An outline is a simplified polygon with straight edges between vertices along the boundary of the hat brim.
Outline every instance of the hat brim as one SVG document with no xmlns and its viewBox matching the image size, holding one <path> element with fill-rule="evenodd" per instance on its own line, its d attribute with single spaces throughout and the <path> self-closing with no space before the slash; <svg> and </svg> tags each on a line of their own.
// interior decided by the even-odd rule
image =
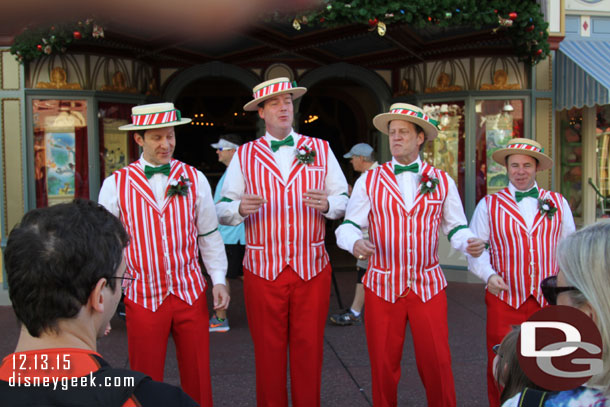
<svg viewBox="0 0 610 407">
<path fill-rule="evenodd" d="M 257 111 L 260 103 L 266 100 L 274 97 L 280 95 L 289 93 L 293 94 L 293 100 L 299 98 L 307 92 L 307 89 L 303 87 L 296 87 L 272 93 L 253 100 L 244 105 L 243 108 L 244 111 Z"/>
<path fill-rule="evenodd" d="M 345 154 L 344 153 L 343 158 L 350 158 L 354 156 L 354 154 L 350 152 L 349 152 Z"/>
<path fill-rule="evenodd" d="M 552 168 L 553 164 L 552 159 L 543 153 L 533 151 L 517 149 L 513 148 L 504 148 L 496 151 L 492 154 L 492 158 L 500 165 L 506 166 L 506 159 L 509 155 L 513 155 L 518 154 L 530 156 L 536 159 L 538 162 L 537 169 L 536 167 L 537 172 Z"/>
<path fill-rule="evenodd" d="M 130 131 L 145 130 L 157 128 L 171 127 L 176 126 L 183 125 L 191 122 L 193 120 L 189 118 L 183 118 L 179 121 L 176 121 L 167 123 L 157 124 L 145 125 L 139 126 L 131 124 L 121 126 L 117 129 L 124 131 Z"/>
<path fill-rule="evenodd" d="M 438 128 L 429 122 L 418 117 L 395 113 L 383 113 L 373 117 L 373 123 L 376 129 L 385 134 L 388 134 L 389 130 L 388 128 L 389 124 L 392 120 L 401 120 L 413 123 L 419 125 L 424 131 L 426 140 L 432 140 L 436 138 L 438 134 Z"/>
</svg>

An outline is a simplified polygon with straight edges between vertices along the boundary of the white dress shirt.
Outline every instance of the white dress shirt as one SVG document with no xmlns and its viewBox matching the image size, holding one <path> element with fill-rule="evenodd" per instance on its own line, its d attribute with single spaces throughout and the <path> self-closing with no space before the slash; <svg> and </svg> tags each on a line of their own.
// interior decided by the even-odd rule
<svg viewBox="0 0 610 407">
<path fill-rule="evenodd" d="M 353 189 L 352 194 L 347 206 L 345 219 L 357 224 L 360 228 L 348 223 L 342 224 L 336 231 L 337 243 L 339 247 L 353 254 L 353 247 L 356 241 L 363 238 L 362 230 L 369 228 L 368 217 L 371 206 L 366 190 L 366 177 L 359 177 Z M 454 228 L 467 225 L 467 221 L 456 185 L 452 178 L 448 177 L 449 186 L 446 199 L 443 206 L 441 229 L 447 236 Z M 409 211 L 413 206 L 417 190 L 420 186 L 422 163 L 419 157 L 412 163 L 418 163 L 419 169 L 418 173 L 404 172 L 396 176 L 397 182 L 406 207 Z M 465 253 L 468 245 L 467 239 L 475 236 L 467 227 L 456 231 L 450 241 L 452 247 Z M 400 164 L 393 157 L 392 167 Z"/>
<path fill-rule="evenodd" d="M 224 225 L 237 225 L 246 219 L 239 214 L 239 206 L 241 202 L 241 197 L 245 192 L 245 183 L 238 154 L 235 153 L 227 169 L 227 175 L 221 192 L 221 196 L 233 200 L 229 202 L 218 202 L 216 208 L 219 222 Z M 325 181 L 325 190 L 328 195 L 329 210 L 322 215 L 329 219 L 338 219 L 343 217 L 348 199 L 347 192 L 347 181 L 335 156 L 329 147 L 327 157 L 328 168 Z M 297 152 L 296 146 L 301 136 L 292 130 L 290 134 L 294 140 L 294 146 L 282 146 L 272 154 L 285 182 L 288 178 Z M 273 141 L 279 141 L 267 132 L 264 137 L 269 144 Z"/>
<path fill-rule="evenodd" d="M 202 172 L 197 171 L 198 179 L 196 203 L 196 224 L 199 236 L 198 245 L 206 270 L 212 279 L 213 285 L 220 284 L 226 284 L 227 259 L 222 238 L 218 230 L 218 222 L 216 216 L 212 192 L 208 181 Z M 120 211 L 115 179 L 113 174 L 105 179 L 99 194 L 98 202 L 114 215 L 119 217 Z M 157 172 L 148 181 L 160 209 L 165 201 L 165 193 L 169 176 Z M 149 163 L 141 156 L 139 163 L 143 171 L 145 166 L 158 167 Z"/>
<path fill-rule="evenodd" d="M 488 208 L 485 199 L 481 199 L 477 205 L 470 224 L 471 229 L 475 235 L 488 243 L 490 236 L 490 222 Z M 491 265 L 489 251 L 486 249 L 480 257 L 474 258 L 471 256 L 467 256 L 470 271 L 486 283 L 492 275 L 496 274 Z M 520 213 L 524 220 L 530 232 L 535 218 L 539 210 L 537 199 L 532 197 L 524 197 L 517 205 Z M 567 200 L 563 197 L 562 204 L 563 215 L 562 220 L 560 240 L 575 231 L 575 226 L 573 216 Z M 514 199 L 517 190 L 513 184 L 509 182 L 508 188 Z M 538 188 L 536 181 L 533 187 Z M 530 188 L 519 192 L 527 192 Z"/>
</svg>

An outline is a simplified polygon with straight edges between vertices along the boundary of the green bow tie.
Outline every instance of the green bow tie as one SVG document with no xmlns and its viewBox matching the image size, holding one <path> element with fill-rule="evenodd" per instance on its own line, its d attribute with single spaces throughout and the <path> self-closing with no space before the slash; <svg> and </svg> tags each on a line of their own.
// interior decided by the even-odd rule
<svg viewBox="0 0 610 407">
<path fill-rule="evenodd" d="M 394 166 L 394 171 L 395 175 L 398 175 L 404 172 L 409 172 L 418 173 L 419 169 L 419 165 L 418 163 L 414 163 L 412 164 L 407 166 L 397 165 Z"/>
<path fill-rule="evenodd" d="M 539 197 L 539 193 L 538 188 L 534 187 L 529 190 L 530 191 L 523 192 L 517 191 L 515 192 L 516 202 L 520 202 L 523 198 L 529 197 L 537 199 Z"/>
<path fill-rule="evenodd" d="M 281 146 L 294 146 L 294 140 L 292 136 L 289 136 L 284 139 L 280 141 L 271 141 L 271 148 L 273 152 L 277 152 Z"/>
<path fill-rule="evenodd" d="M 169 163 L 167 164 L 156 167 L 153 167 L 146 165 L 144 171 L 147 178 L 148 179 L 149 179 L 155 174 L 159 173 L 164 174 L 169 177 L 171 167 Z"/>
</svg>

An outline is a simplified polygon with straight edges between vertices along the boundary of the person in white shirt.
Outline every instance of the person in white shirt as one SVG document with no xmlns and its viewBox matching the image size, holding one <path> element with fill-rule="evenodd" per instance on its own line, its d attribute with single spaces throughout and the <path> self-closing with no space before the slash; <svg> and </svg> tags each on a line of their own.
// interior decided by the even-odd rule
<svg viewBox="0 0 610 407">
<path fill-rule="evenodd" d="M 357 325 L 362 325 L 362 310 L 364 306 L 364 287 L 362 283 L 362 279 L 369 263 L 365 260 L 357 260 L 356 267 L 357 278 L 354 298 L 350 307 L 340 313 L 331 315 L 330 320 L 336 325 L 342 326 Z M 358 143 L 352 147 L 350 151 L 342 156 L 349 159 L 355 171 L 361 173 L 360 178 L 362 178 L 367 171 L 378 167 L 379 165 L 374 156 L 374 151 L 373 147 L 365 143 Z M 363 237 L 368 240 L 368 231 L 363 230 Z"/>
<path fill-rule="evenodd" d="M 540 289 L 541 280 L 558 273 L 556 258 L 557 247 L 560 240 L 575 231 L 573 216 L 567 201 L 561 194 L 538 188 L 535 178 L 537 172 L 552 168 L 553 162 L 544 152 L 542 146 L 534 140 L 514 137 L 507 146 L 494 152 L 492 158 L 498 163 L 507 167 L 509 186 L 496 193 L 485 196 L 477 205 L 470 224 L 471 230 L 489 246 L 479 258 L 469 258 L 469 270 L 486 282 L 488 378 L 488 395 L 490 406 L 495 407 L 500 406 L 500 394 L 493 378 L 493 346 L 501 342 L 502 338 L 511 330 L 511 326 L 520 324 L 525 321 L 535 312 L 547 304 Z"/>
<path fill-rule="evenodd" d="M 392 160 L 368 172 L 356 182 L 346 211 L 345 222 L 336 230 L 337 244 L 360 260 L 369 259 L 368 268 L 363 280 L 367 310 L 365 317 L 365 328 L 373 382 L 373 403 L 376 407 L 397 406 L 397 388 L 401 373 L 400 366 L 407 322 L 410 323 L 419 374 L 425 388 L 429 406 L 456 406 L 456 401 L 448 337 L 446 280 L 438 260 L 438 235 L 440 230 L 447 234 L 453 249 L 479 256 L 485 245 L 470 232 L 456 185 L 447 173 L 421 161 L 419 154 L 426 140 L 434 140 L 438 131 L 436 125 L 418 106 L 398 103 L 391 106 L 390 112 L 377 115 L 373 120 L 374 127 L 388 135 Z M 368 229 L 370 242 L 362 237 L 364 229 Z"/>
<path fill-rule="evenodd" d="M 247 111 L 257 111 L 266 128 L 266 136 L 240 146 L 228 167 L 221 200 L 216 206 L 220 224 L 235 225 L 245 221 L 246 239 L 246 252 L 244 258 L 244 293 L 249 327 L 254 343 L 256 366 L 257 400 L 259 406 L 287 406 L 287 354 L 290 358 L 291 391 L 293 406 L 320 406 L 320 395 L 324 329 L 329 306 L 331 271 L 328 254 L 324 247 L 325 231 L 325 219 L 337 219 L 343 217 L 348 198 L 346 179 L 327 141 L 298 134 L 293 129 L 293 100 L 306 92 L 305 88 L 296 86 L 286 78 L 279 78 L 258 84 L 253 90 L 253 99 L 243 107 Z"/>
<path fill-rule="evenodd" d="M 222 239 L 219 232 L 211 189 L 205 176 L 193 167 L 172 158 L 175 146 L 175 126 L 189 123 L 191 119 L 183 118 L 171 102 L 132 107 L 132 124 L 121 126 L 119 130 L 133 130 L 135 140 L 142 148 L 142 155 L 139 160 L 107 177 L 100 190 L 99 202 L 122 221 L 131 239 L 125 253 L 127 271 L 136 278 L 125 294 L 126 319 L 130 368 L 151 376 L 155 380 L 162 382 L 168 337 L 171 332 L 175 342 L 182 389 L 202 406 L 212 406 L 212 393 L 210 380 L 208 314 L 204 292 L 206 285 L 197 259 L 200 254 L 213 283 L 214 308 L 221 309 L 228 307 L 229 297 L 225 284 L 227 260 Z"/>
</svg>

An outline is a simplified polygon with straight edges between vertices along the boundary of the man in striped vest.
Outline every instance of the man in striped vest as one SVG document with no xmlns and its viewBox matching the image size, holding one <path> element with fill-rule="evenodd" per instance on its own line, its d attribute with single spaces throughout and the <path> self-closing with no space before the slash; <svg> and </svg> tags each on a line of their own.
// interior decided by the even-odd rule
<svg viewBox="0 0 610 407">
<path fill-rule="evenodd" d="M 248 322 L 255 348 L 257 400 L 259 406 L 287 406 L 287 352 L 290 357 L 291 395 L 294 406 L 320 406 L 320 400 L 323 336 L 330 295 L 331 268 L 324 244 L 325 234 L 325 218 L 336 219 L 343 217 L 347 200 L 347 182 L 327 141 L 298 134 L 292 129 L 293 117 L 293 100 L 306 92 L 305 88 L 297 87 L 285 77 L 260 83 L 253 89 L 254 99 L 244 106 L 245 111 L 257 111 L 266 126 L 266 136 L 240 146 L 228 167 L 221 200 L 217 205 L 217 213 L 221 224 L 235 225 L 245 221 L 246 249 L 244 260 L 244 291 Z"/>
<path fill-rule="evenodd" d="M 487 283 L 486 301 L 487 309 L 488 398 L 491 407 L 499 407 L 500 395 L 493 376 L 493 346 L 500 343 L 513 325 L 519 325 L 546 304 L 540 288 L 540 282 L 546 277 L 557 274 L 556 251 L 559 240 L 576 230 L 569 204 L 561 194 L 538 188 L 535 178 L 537 172 L 551 168 L 553 164 L 552 159 L 545 154 L 540 144 L 533 140 L 521 138 L 511 139 L 507 147 L 494 152 L 492 158 L 498 163 L 506 166 L 509 180 L 509 186 L 494 194 L 488 195 L 478 203 L 471 221 L 471 228 L 476 235 L 488 243 L 488 248 L 478 259 L 469 258 L 469 269 Z"/>
<path fill-rule="evenodd" d="M 175 126 L 189 123 L 191 119 L 183 118 L 171 102 L 132 107 L 132 124 L 121 126 L 119 130 L 134 130 L 135 141 L 142 147 L 142 155 L 139 160 L 116 172 L 105 180 L 100 191 L 99 202 L 122 221 L 132 240 L 126 250 L 127 272 L 136 278 L 126 293 L 125 303 L 130 367 L 162 382 L 168 337 L 171 332 L 175 342 L 182 389 L 202 406 L 212 406 L 212 397 L 209 364 L 208 312 L 204 290 L 206 285 L 198 260 L 199 252 L 213 283 L 214 307 L 221 310 L 228 306 L 229 298 L 225 284 L 227 262 L 223 241 L 217 229 L 217 220 L 210 186 L 204 175 L 193 167 L 172 158 L 175 145 Z"/>
<path fill-rule="evenodd" d="M 338 245 L 361 260 L 370 258 L 364 279 L 366 308 L 365 326 L 373 383 L 373 403 L 375 407 L 397 406 L 397 388 L 401 373 L 400 365 L 407 321 L 410 322 L 418 370 L 426 391 L 429 407 L 456 406 L 456 401 L 448 338 L 446 280 L 439 263 L 438 254 L 438 235 L 440 230 L 447 234 L 453 248 L 474 255 L 480 255 L 484 248 L 484 243 L 470 232 L 456 185 L 447 173 L 422 162 L 419 155 L 425 141 L 437 137 L 437 126 L 419 107 L 408 104 L 397 103 L 391 106 L 390 112 L 378 115 L 372 121 L 378 130 L 388 135 L 392 160 L 368 172 L 356 182 L 348 205 L 344 222 L 336 231 Z M 370 241 L 363 239 L 362 230 L 368 228 Z"/>
</svg>

